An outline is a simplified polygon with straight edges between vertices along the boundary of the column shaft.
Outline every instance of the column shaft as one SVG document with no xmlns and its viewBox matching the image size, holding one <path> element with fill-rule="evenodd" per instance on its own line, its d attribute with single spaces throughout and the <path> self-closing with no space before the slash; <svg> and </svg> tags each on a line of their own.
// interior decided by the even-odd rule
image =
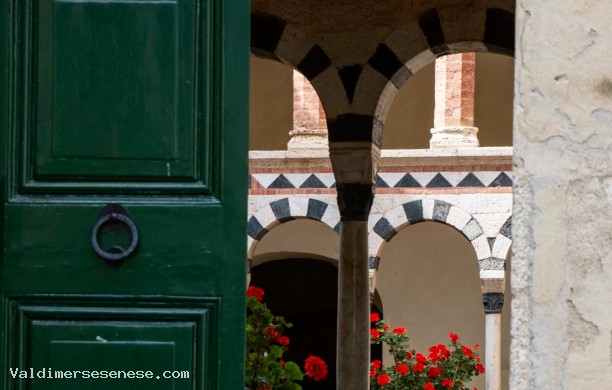
<svg viewBox="0 0 612 390">
<path fill-rule="evenodd" d="M 369 314 L 370 310 L 369 297 L 369 291 L 367 221 L 342 221 L 338 287 L 338 320 L 337 359 L 337 390 L 367 390 L 369 386 L 370 344 L 369 335 Z"/>
<path fill-rule="evenodd" d="M 486 342 L 485 349 L 485 374 L 486 390 L 501 390 L 501 313 L 491 313 L 485 315 L 486 321 L 486 331 L 485 338 Z"/>
<path fill-rule="evenodd" d="M 476 135 L 478 130 L 474 125 L 475 56 L 475 52 L 449 55 L 438 58 L 435 65 L 435 100 L 434 127 L 431 131 L 432 135 L 430 142 L 430 148 L 437 148 L 478 147 L 479 143 Z"/>
</svg>

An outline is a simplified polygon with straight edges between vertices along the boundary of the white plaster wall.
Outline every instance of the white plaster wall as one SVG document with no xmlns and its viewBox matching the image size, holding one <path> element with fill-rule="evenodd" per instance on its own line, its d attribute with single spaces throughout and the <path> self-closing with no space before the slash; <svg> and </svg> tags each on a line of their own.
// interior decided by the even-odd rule
<svg viewBox="0 0 612 390">
<path fill-rule="evenodd" d="M 511 388 L 516 390 L 531 389 L 570 389 L 609 388 L 612 381 L 612 194 L 612 78 L 610 60 L 612 49 L 612 2 L 596 0 L 560 0 L 556 1 L 518 0 L 517 5 L 517 46 L 514 135 L 515 155 L 515 188 L 513 226 L 512 292 L 514 297 L 512 327 Z"/>
</svg>

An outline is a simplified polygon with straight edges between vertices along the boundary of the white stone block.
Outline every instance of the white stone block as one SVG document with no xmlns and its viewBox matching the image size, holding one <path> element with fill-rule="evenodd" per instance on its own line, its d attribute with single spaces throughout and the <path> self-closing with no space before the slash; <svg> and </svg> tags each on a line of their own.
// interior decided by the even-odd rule
<svg viewBox="0 0 612 390">
<path fill-rule="evenodd" d="M 478 261 L 484 259 L 491 257 L 491 250 L 487 238 L 484 234 L 471 241 L 476 253 Z"/>
<path fill-rule="evenodd" d="M 506 259 L 507 255 L 512 243 L 512 241 L 506 237 L 500 234 L 497 237 L 493 246 L 492 257 L 502 259 Z"/>
<path fill-rule="evenodd" d="M 309 198 L 305 197 L 289 197 L 289 204 L 291 215 L 294 217 L 303 216 L 307 216 Z"/>
<path fill-rule="evenodd" d="M 504 279 L 505 275 L 505 271 L 503 270 L 480 270 L 480 279 Z"/>
<path fill-rule="evenodd" d="M 432 220 L 433 218 L 433 213 L 435 201 L 432 199 L 424 199 L 422 200 L 423 210 L 423 218 L 426 220 Z"/>
<path fill-rule="evenodd" d="M 339 211 L 338 209 L 334 207 L 328 206 L 326 210 L 321 219 L 321 221 L 331 227 L 333 230 L 340 220 L 340 216 Z"/>
<path fill-rule="evenodd" d="M 402 225 L 406 224 L 408 221 L 403 206 L 398 206 L 387 212 L 384 216 L 389 222 L 396 230 Z"/>
<path fill-rule="evenodd" d="M 464 229 L 463 228 L 472 217 L 460 208 L 456 206 L 452 206 L 447 216 L 446 223 L 460 230 Z"/>
<path fill-rule="evenodd" d="M 384 241 L 385 240 L 378 235 L 378 234 L 373 231 L 371 231 L 368 235 L 368 242 L 369 256 L 379 256 L 379 254 L 380 248 Z"/>
<path fill-rule="evenodd" d="M 383 214 L 390 210 L 394 207 L 393 202 L 393 196 L 388 194 L 377 194 L 374 199 L 374 201 L 371 210 L 371 214 Z"/>
<path fill-rule="evenodd" d="M 264 207 L 255 214 L 255 216 L 261 225 L 262 227 L 267 228 L 271 225 L 276 221 L 276 218 L 270 206 L 268 205 Z"/>
</svg>

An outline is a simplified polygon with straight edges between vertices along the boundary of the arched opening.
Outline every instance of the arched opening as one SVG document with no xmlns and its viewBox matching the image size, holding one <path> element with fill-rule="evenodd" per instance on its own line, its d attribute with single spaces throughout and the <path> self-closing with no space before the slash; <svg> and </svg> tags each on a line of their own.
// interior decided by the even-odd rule
<svg viewBox="0 0 612 390">
<path fill-rule="evenodd" d="M 261 239 L 253 253 L 250 284 L 263 288 L 266 293 L 265 302 L 274 314 L 282 316 L 294 326 L 285 333 L 292 340 L 288 352 L 283 356 L 301 366 L 309 355 L 319 356 L 328 364 L 328 377 L 319 383 L 306 379 L 301 383 L 304 390 L 335 390 L 337 298 L 337 264 L 339 245 L 339 236 L 323 222 L 307 219 L 297 219 L 280 224 L 273 228 Z"/>
<path fill-rule="evenodd" d="M 301 383 L 303 390 L 335 390 L 336 344 L 337 290 L 337 267 L 326 261 L 309 258 L 286 258 L 267 262 L 252 268 L 251 284 L 263 288 L 266 293 L 265 302 L 275 315 L 281 315 L 294 326 L 285 332 L 291 341 L 290 347 L 284 356 L 287 360 L 293 361 L 302 367 L 306 358 L 311 355 L 320 356 L 327 364 L 329 372 L 326 378 L 319 382 L 306 379 Z"/>
<path fill-rule="evenodd" d="M 514 59 L 506 55 L 490 53 L 476 53 L 474 75 L 475 79 L 474 102 L 474 126 L 479 128 L 478 137 L 481 147 L 512 146 L 513 85 Z M 434 127 L 434 119 L 435 61 L 427 64 L 406 80 L 393 99 L 386 118 L 383 141 L 383 149 L 428 149 L 431 136 L 430 129 Z"/>
<path fill-rule="evenodd" d="M 377 287 L 380 293 L 385 310 L 385 318 L 394 326 L 405 326 L 411 339 L 412 345 L 417 351 L 426 351 L 431 345 L 448 342 L 448 332 L 457 332 L 463 342 L 470 345 L 478 344 L 482 345 L 481 354 L 484 359 L 485 327 L 485 315 L 483 310 L 479 278 L 479 270 L 474 250 L 469 241 L 460 233 L 451 227 L 440 223 L 424 222 L 418 224 L 407 226 L 391 239 L 382 252 L 377 279 Z M 484 388 L 484 377 L 478 377 L 471 385 Z"/>
</svg>

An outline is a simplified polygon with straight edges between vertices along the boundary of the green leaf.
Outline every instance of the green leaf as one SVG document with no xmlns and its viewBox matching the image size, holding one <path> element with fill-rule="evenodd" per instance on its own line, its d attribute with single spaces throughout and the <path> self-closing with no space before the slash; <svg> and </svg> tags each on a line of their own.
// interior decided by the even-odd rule
<svg viewBox="0 0 612 390">
<path fill-rule="evenodd" d="M 285 364 L 283 371 L 283 374 L 288 378 L 292 380 L 302 380 L 304 376 L 300 368 L 295 362 L 290 361 Z"/>
</svg>

